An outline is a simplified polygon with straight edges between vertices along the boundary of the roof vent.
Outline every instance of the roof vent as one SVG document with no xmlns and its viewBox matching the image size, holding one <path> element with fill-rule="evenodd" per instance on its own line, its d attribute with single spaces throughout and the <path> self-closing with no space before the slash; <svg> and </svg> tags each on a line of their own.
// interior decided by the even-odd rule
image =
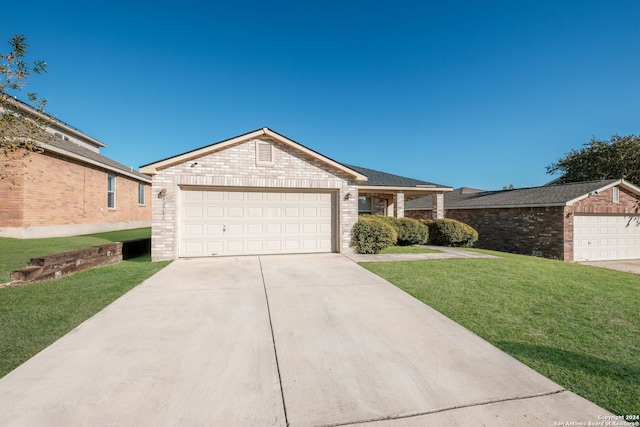
<svg viewBox="0 0 640 427">
<path fill-rule="evenodd" d="M 256 163 L 259 165 L 270 164 L 274 164 L 273 153 L 273 147 L 271 143 L 263 141 L 256 141 Z"/>
</svg>

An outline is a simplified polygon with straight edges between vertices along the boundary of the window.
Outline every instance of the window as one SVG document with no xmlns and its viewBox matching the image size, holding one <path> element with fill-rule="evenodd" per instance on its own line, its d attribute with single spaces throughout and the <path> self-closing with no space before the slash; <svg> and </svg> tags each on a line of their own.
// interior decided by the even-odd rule
<svg viewBox="0 0 640 427">
<path fill-rule="evenodd" d="M 144 205 L 145 203 L 145 184 L 143 183 L 138 183 L 138 204 L 140 205 Z"/>
<path fill-rule="evenodd" d="M 273 154 L 273 149 L 272 144 L 262 141 L 256 141 L 256 165 L 271 165 L 274 163 Z"/>
<path fill-rule="evenodd" d="M 372 214 L 372 199 L 371 197 L 359 196 L 358 199 L 358 214 Z"/>
<path fill-rule="evenodd" d="M 613 203 L 618 203 L 620 202 L 619 197 L 619 188 L 617 187 L 613 187 L 612 195 L 612 199 Z"/>
<path fill-rule="evenodd" d="M 107 203 L 108 207 L 109 208 L 115 208 L 116 206 L 116 176 L 108 173 Z"/>
</svg>

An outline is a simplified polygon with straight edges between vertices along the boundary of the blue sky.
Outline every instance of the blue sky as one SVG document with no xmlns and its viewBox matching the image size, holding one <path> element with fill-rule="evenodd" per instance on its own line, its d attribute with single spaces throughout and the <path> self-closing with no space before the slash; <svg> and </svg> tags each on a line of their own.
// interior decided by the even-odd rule
<svg viewBox="0 0 640 427">
<path fill-rule="evenodd" d="M 2 43 L 15 33 L 24 34 L 30 43 L 29 57 L 47 61 L 50 72 L 34 79 L 27 88 L 50 100 L 47 111 L 108 145 L 101 153 L 129 166 L 139 166 L 266 126 L 335 160 L 445 185 L 495 189 L 511 184 L 519 188 L 541 185 L 552 179 L 544 167 L 592 139 L 640 133 L 640 1 L 517 1 L 289 1 L 179 2 L 96 1 L 10 2 L 1 7 L 5 17 L 0 28 Z"/>
</svg>

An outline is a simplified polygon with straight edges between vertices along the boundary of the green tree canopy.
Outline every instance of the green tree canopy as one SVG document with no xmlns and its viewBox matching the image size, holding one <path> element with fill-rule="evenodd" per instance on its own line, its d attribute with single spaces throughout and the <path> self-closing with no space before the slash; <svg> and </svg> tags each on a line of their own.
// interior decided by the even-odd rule
<svg viewBox="0 0 640 427">
<path fill-rule="evenodd" d="M 547 167 L 547 174 L 553 174 L 560 173 L 559 182 L 565 183 L 606 179 L 618 179 L 622 178 L 636 185 L 640 184 L 640 137 L 635 135 L 623 136 L 613 135 L 609 141 L 594 138 L 578 150 L 572 150 L 562 158 Z"/>
<path fill-rule="evenodd" d="M 12 182 L 23 173 L 28 161 L 28 157 L 31 152 L 42 151 L 38 141 L 45 142 L 48 138 L 46 127 L 53 119 L 43 112 L 47 99 L 42 99 L 30 91 L 26 95 L 34 107 L 24 104 L 17 99 L 17 93 L 21 92 L 32 75 L 46 72 L 46 63 L 40 59 L 29 63 L 26 58 L 28 47 L 24 35 L 15 35 L 9 39 L 10 49 L 8 53 L 0 53 L 0 182 L 7 179 Z"/>
</svg>

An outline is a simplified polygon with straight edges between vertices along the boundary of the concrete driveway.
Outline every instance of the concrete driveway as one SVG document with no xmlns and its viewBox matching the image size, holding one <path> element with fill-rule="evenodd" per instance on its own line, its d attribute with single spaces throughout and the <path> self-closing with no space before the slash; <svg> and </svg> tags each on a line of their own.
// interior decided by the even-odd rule
<svg viewBox="0 0 640 427">
<path fill-rule="evenodd" d="M 594 422 L 610 413 L 555 384 L 340 254 L 216 258 L 176 261 L 0 380 L 0 426 L 327 426 L 522 425 L 552 425 L 556 422 Z"/>
<path fill-rule="evenodd" d="M 630 259 L 628 260 L 622 260 L 600 261 L 590 261 L 580 262 L 583 264 L 598 267 L 632 273 L 636 274 L 640 274 L 640 259 Z"/>
</svg>

